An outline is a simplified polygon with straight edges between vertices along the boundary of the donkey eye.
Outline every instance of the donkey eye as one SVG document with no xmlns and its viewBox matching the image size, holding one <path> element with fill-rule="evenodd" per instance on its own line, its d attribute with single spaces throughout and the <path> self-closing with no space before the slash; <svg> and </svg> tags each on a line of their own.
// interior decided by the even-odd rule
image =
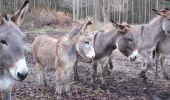
<svg viewBox="0 0 170 100">
<path fill-rule="evenodd" d="M 132 42 L 132 39 L 126 39 L 131 42 Z"/>
<path fill-rule="evenodd" d="M 134 40 L 131 38 L 125 38 L 125 40 L 132 42 Z"/>
<path fill-rule="evenodd" d="M 4 40 L 0 40 L 0 43 L 4 45 L 8 45 L 6 41 Z"/>
<path fill-rule="evenodd" d="M 86 41 L 86 42 L 83 43 L 89 44 L 90 43 Z"/>
</svg>

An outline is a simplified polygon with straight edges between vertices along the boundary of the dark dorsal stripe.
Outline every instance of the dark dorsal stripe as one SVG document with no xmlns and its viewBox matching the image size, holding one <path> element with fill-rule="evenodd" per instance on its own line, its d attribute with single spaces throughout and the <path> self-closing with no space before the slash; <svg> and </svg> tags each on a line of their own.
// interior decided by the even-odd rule
<svg viewBox="0 0 170 100">
<path fill-rule="evenodd" d="M 143 41 L 143 32 L 145 27 L 143 25 L 141 28 L 141 38 Z"/>
</svg>

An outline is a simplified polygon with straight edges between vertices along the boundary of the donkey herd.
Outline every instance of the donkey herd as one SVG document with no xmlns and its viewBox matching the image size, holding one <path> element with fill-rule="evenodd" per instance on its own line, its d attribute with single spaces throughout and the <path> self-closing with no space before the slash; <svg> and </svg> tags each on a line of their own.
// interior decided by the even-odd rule
<svg viewBox="0 0 170 100">
<path fill-rule="evenodd" d="M 146 24 L 136 25 L 130 25 L 125 22 L 121 23 L 116 23 L 112 19 L 110 23 L 104 25 L 103 28 L 97 31 L 89 33 L 84 32 L 88 26 L 92 24 L 92 22 L 90 19 L 79 27 L 77 26 L 73 27 L 67 34 L 58 35 L 58 36 L 54 38 L 46 35 L 41 35 L 37 36 L 32 44 L 32 51 L 34 58 L 36 62 L 36 66 L 39 73 L 38 74 L 39 81 L 42 86 L 47 86 L 46 73 L 46 69 L 50 67 L 55 68 L 56 72 L 56 89 L 57 99 L 61 99 L 61 93 L 64 88 L 71 96 L 71 82 L 70 77 L 73 70 L 74 72 L 74 80 L 78 81 L 79 79 L 77 71 L 77 66 L 78 62 L 92 63 L 91 77 L 91 81 L 92 87 L 95 87 L 96 85 L 95 81 L 97 72 L 97 66 L 99 62 L 102 68 L 102 84 L 107 87 L 106 76 L 108 69 L 112 69 L 114 66 L 112 65 L 111 56 L 112 52 L 117 48 L 121 53 L 128 57 L 130 61 L 135 61 L 137 58 L 142 57 L 144 62 L 143 68 L 139 74 L 140 78 L 147 80 L 147 76 L 145 75 L 149 67 L 155 66 L 156 69 L 155 74 L 155 79 L 157 78 L 158 68 L 158 62 L 160 61 L 163 72 L 164 77 L 168 79 L 167 73 L 164 68 L 163 63 L 165 59 L 170 57 L 170 49 L 169 51 L 170 43 L 170 9 L 166 8 L 164 9 L 157 10 L 153 9 L 153 10 L 157 15 L 150 22 Z M 24 44 L 23 39 L 25 38 L 25 34 L 21 31 L 19 27 L 23 20 L 28 10 L 29 0 L 25 0 L 23 5 L 13 16 L 9 16 L 5 14 L 0 14 L 0 79 L 0 90 L 2 91 L 1 96 L 3 100 L 11 100 L 11 91 L 13 86 L 13 82 L 18 81 L 23 81 L 27 76 L 28 72 L 28 68 L 26 64 L 24 53 Z M 150 57 L 151 53 L 154 54 L 152 58 Z"/>
</svg>

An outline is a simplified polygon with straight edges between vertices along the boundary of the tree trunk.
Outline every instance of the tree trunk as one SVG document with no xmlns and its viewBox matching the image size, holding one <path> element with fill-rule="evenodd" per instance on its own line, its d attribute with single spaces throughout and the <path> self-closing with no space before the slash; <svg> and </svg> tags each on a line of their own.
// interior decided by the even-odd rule
<svg viewBox="0 0 170 100">
<path fill-rule="evenodd" d="M 77 17 L 75 18 L 79 19 L 79 0 L 77 0 Z"/>
<path fill-rule="evenodd" d="M 73 0 L 73 20 L 77 19 L 76 18 L 76 6 L 75 8 L 76 4 L 76 0 Z"/>
</svg>

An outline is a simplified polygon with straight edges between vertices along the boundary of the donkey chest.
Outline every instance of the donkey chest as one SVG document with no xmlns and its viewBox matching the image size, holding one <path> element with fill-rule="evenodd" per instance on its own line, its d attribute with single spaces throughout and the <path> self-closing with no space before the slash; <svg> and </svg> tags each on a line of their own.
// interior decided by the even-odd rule
<svg viewBox="0 0 170 100">
<path fill-rule="evenodd" d="M 12 83 L 14 82 L 9 75 L 10 74 L 6 71 L 4 71 L 4 74 L 0 76 L 0 90 L 4 90 L 9 89 L 12 87 Z"/>
<path fill-rule="evenodd" d="M 68 45 L 68 44 L 66 45 L 66 44 L 61 45 L 60 47 L 58 48 L 57 55 L 60 60 L 62 60 L 63 62 L 69 62 L 72 61 L 73 62 L 76 59 L 76 51 L 74 45 L 71 44 L 71 45 Z M 73 60 L 73 61 L 72 61 Z"/>
</svg>

